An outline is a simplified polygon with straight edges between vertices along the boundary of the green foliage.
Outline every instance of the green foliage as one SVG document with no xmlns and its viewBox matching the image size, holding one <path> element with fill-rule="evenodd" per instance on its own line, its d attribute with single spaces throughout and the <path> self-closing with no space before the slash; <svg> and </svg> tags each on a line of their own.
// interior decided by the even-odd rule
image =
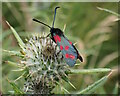
<svg viewBox="0 0 120 96">
<path fill-rule="evenodd" d="M 18 51 L 13 51 L 3 50 L 3 52 L 5 52 L 11 55 L 20 56 L 18 57 L 23 57 L 23 55 Z"/>
<path fill-rule="evenodd" d="M 14 91 L 14 94 L 24 94 L 24 92 L 22 92 L 22 91 L 15 83 L 8 80 Z"/>
<path fill-rule="evenodd" d="M 97 7 L 100 11 L 101 10 L 108 12 L 117 16 L 120 18 L 120 14 L 117 13 L 113 11 L 103 8 Z"/>
<path fill-rule="evenodd" d="M 6 77 L 12 80 L 17 80 L 17 82 L 11 84 L 16 91 L 16 92 L 21 94 L 21 90 L 19 90 L 23 85 L 23 77 L 27 75 L 22 73 L 26 70 L 16 69 L 19 67 L 13 65 L 18 65 L 19 61 L 23 55 L 20 51 L 21 50 L 18 46 L 17 42 L 23 46 L 27 41 L 24 39 L 31 37 L 31 34 L 42 34 L 39 32 L 45 32 L 49 33 L 49 30 L 43 25 L 32 22 L 32 18 L 36 18 L 50 25 L 52 24 L 54 9 L 56 5 L 62 7 L 57 11 L 57 15 L 55 23 L 55 27 L 62 29 L 66 23 L 66 28 L 64 34 L 73 42 L 78 44 L 75 45 L 82 55 L 84 59 L 84 63 L 80 64 L 77 60 L 77 65 L 71 69 L 68 73 L 70 73 L 68 80 L 62 82 L 62 87 L 60 81 L 53 91 L 53 92 L 57 94 L 73 93 L 77 91 L 79 93 L 89 93 L 93 92 L 98 94 L 102 94 L 102 93 L 106 94 L 110 93 L 113 94 L 117 94 L 118 83 L 117 78 L 118 73 L 114 72 L 107 78 L 106 72 L 107 73 L 114 69 L 117 70 L 118 64 L 118 48 L 117 35 L 118 37 L 117 30 L 117 25 L 118 19 L 119 14 L 117 13 L 118 5 L 117 3 L 75 3 L 59 2 L 55 3 L 33 2 L 16 2 L 14 3 L 6 2 L 2 4 L 3 23 L 2 24 L 2 38 L 0 38 L 2 41 L 2 46 L 3 50 L 2 57 L 3 62 L 2 63 L 2 81 L 3 85 L 2 92 L 4 93 L 8 93 L 8 91 L 12 90 L 10 85 L 6 79 Z M 6 23 L 7 20 L 11 26 L 8 26 Z M 11 27 L 12 31 L 8 28 Z M 17 36 L 16 40 L 14 36 Z M 99 78 L 104 77 L 101 79 Z"/>
<path fill-rule="evenodd" d="M 110 72 L 112 70 L 109 68 L 96 68 L 94 69 L 70 69 L 69 75 L 70 74 L 88 74 L 99 73 Z"/>
<path fill-rule="evenodd" d="M 20 45 L 21 49 L 22 48 L 24 47 L 24 43 L 23 42 L 15 30 L 11 25 L 10 27 L 10 25 L 6 20 L 6 22 L 9 26 L 15 36 L 17 40 Z"/>
<path fill-rule="evenodd" d="M 86 88 L 76 94 L 89 94 L 93 93 L 96 89 L 100 87 L 106 82 L 107 78 L 107 76 L 104 76 L 104 77 L 97 81 L 91 85 L 90 85 Z"/>
</svg>

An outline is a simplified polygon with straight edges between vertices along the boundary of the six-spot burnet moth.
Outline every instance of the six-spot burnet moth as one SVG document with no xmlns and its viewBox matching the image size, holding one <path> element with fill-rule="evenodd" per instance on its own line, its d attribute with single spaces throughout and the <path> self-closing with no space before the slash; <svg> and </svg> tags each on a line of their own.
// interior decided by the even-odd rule
<svg viewBox="0 0 120 96">
<path fill-rule="evenodd" d="M 53 23 L 51 28 L 49 25 L 48 25 L 36 19 L 34 19 L 32 20 L 40 23 L 50 28 L 50 34 L 48 34 L 48 36 L 51 35 L 51 38 L 59 47 L 66 62 L 69 66 L 74 66 L 76 62 L 77 58 L 78 59 L 82 62 L 83 62 L 83 59 L 78 52 L 78 51 L 71 41 L 66 38 L 63 33 L 62 30 L 61 30 L 58 28 L 54 28 L 54 24 L 56 15 L 56 12 L 57 8 L 61 8 L 60 7 L 56 7 L 55 10 Z"/>
</svg>

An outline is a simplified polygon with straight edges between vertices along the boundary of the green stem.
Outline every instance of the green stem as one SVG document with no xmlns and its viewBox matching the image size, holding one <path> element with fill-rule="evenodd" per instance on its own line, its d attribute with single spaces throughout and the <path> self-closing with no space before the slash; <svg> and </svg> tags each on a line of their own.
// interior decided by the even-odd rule
<svg viewBox="0 0 120 96">
<path fill-rule="evenodd" d="M 109 68 L 99 68 L 95 69 L 69 69 L 71 70 L 67 73 L 70 74 L 85 74 L 98 73 L 110 72 L 112 70 Z"/>
<path fill-rule="evenodd" d="M 100 10 L 105 11 L 115 15 L 119 17 L 120 17 L 120 14 L 119 14 L 115 12 L 104 8 L 98 7 L 96 7 Z"/>
</svg>

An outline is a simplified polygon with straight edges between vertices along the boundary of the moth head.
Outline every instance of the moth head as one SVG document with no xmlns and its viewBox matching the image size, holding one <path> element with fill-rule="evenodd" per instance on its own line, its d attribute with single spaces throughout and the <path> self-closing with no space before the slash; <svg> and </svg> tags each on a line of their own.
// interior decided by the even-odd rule
<svg viewBox="0 0 120 96">
<path fill-rule="evenodd" d="M 62 35 L 63 33 L 61 29 L 57 28 L 51 28 L 50 31 L 52 33 L 54 33 L 58 35 Z"/>
</svg>

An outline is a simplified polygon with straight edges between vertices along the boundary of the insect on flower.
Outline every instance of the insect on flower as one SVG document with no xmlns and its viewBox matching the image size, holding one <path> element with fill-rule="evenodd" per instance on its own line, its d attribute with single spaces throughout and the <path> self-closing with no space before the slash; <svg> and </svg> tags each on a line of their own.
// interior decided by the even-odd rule
<svg viewBox="0 0 120 96">
<path fill-rule="evenodd" d="M 82 63 L 83 61 L 83 59 L 76 48 L 71 41 L 68 40 L 64 35 L 62 31 L 63 30 L 61 30 L 58 28 L 54 28 L 54 24 L 56 15 L 56 12 L 57 8 L 61 8 L 60 7 L 56 7 L 55 10 L 53 23 L 51 28 L 49 25 L 48 25 L 36 19 L 34 19 L 32 20 L 40 23 L 50 28 L 50 34 L 46 35 L 48 36 L 51 35 L 51 39 L 58 45 L 60 49 L 67 64 L 72 67 L 73 66 L 75 65 L 77 59 L 79 59 Z"/>
</svg>

